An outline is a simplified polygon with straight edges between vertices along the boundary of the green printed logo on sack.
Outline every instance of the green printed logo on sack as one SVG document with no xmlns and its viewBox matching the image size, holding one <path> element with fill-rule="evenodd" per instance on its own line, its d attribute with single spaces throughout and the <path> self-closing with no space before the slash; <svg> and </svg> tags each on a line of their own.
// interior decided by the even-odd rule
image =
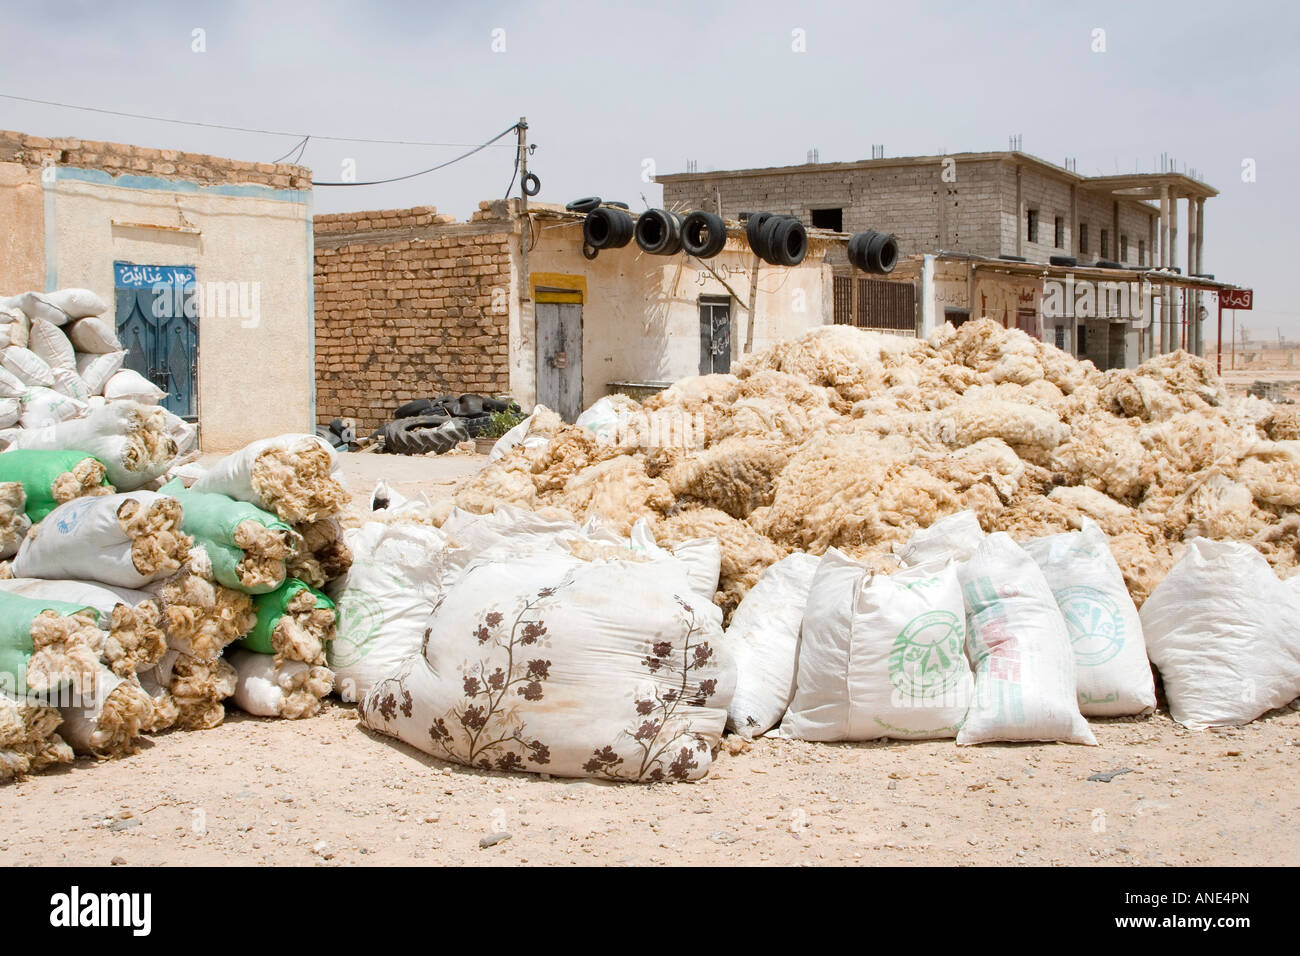
<svg viewBox="0 0 1300 956">
<path fill-rule="evenodd" d="M 329 664 L 335 668 L 349 667 L 361 661 L 370 652 L 372 644 L 381 632 L 384 622 L 384 613 L 379 601 L 369 593 L 359 589 L 348 589 L 338 598 L 339 618 L 337 628 L 337 635 L 328 650 Z"/>
<path fill-rule="evenodd" d="M 1056 599 L 1067 624 L 1077 666 L 1094 667 L 1110 661 L 1120 652 L 1125 642 L 1124 625 L 1118 606 L 1108 595 L 1098 589 L 1087 586 L 1073 586 L 1057 592 Z"/>
<path fill-rule="evenodd" d="M 902 697 L 914 701 L 930 701 L 955 689 L 960 681 L 964 665 L 963 648 L 964 635 L 961 620 L 953 612 L 936 610 L 924 613 L 913 619 L 896 638 L 888 660 L 891 683 Z"/>
</svg>

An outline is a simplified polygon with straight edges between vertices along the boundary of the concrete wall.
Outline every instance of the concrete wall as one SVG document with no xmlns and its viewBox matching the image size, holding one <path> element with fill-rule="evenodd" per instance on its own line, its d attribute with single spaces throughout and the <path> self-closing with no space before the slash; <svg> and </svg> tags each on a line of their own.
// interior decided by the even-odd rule
<svg viewBox="0 0 1300 956">
<path fill-rule="evenodd" d="M 896 164 L 831 164 L 718 175 L 715 179 L 664 180 L 664 204 L 671 208 L 716 211 L 720 194 L 724 215 L 734 219 L 741 211 L 767 211 L 798 216 L 805 224 L 811 224 L 814 208 L 843 208 L 842 231 L 850 233 L 873 229 L 898 236 L 901 256 L 946 250 L 995 255 L 1000 236 L 999 161 L 989 159 L 967 160 L 955 157 L 949 167 L 938 157 L 933 162 Z M 836 265 L 846 262 L 843 250 L 833 250 L 828 259 Z"/>
<path fill-rule="evenodd" d="M 193 154 L 71 139 L 50 139 L 0 131 L 0 214 L 9 234 L 0 239 L 0 293 L 79 286 L 92 289 L 111 304 L 115 299 L 113 262 L 193 267 L 201 291 L 206 284 L 242 283 L 247 293 L 242 309 L 227 301 L 223 311 L 200 306 L 197 379 L 200 434 L 204 450 L 229 450 L 262 436 L 312 429 L 313 421 L 310 172 L 300 167 L 250 163 Z"/>
<path fill-rule="evenodd" d="M 991 256 L 1010 254 L 1045 263 L 1050 255 L 1076 255 L 1077 238 L 1071 218 L 1071 174 L 1004 154 L 960 154 L 944 157 L 828 164 L 663 177 L 664 203 L 671 208 L 717 210 L 720 198 L 724 214 L 763 210 L 793 215 L 810 224 L 813 209 L 843 208 L 843 231 L 851 233 L 871 229 L 897 234 L 902 256 L 947 251 Z M 1112 199 L 1077 187 L 1078 219 L 1089 224 L 1089 261 L 1097 259 L 1101 228 L 1114 233 Z M 1127 264 L 1137 264 L 1138 240 L 1147 240 L 1147 223 L 1158 211 L 1151 206 L 1127 199 L 1121 202 L 1121 233 L 1129 237 Z M 1028 241 L 1027 210 L 1039 210 L 1038 242 Z M 1055 217 L 1063 218 L 1063 242 L 1055 245 Z M 1118 237 L 1112 237 L 1108 258 L 1118 259 Z M 1016 164 L 1021 165 L 1020 203 L 1017 207 Z M 829 258 L 836 266 L 844 262 L 843 252 L 834 251 Z M 1016 242 L 1018 224 L 1022 240 L 1019 251 Z"/>
<path fill-rule="evenodd" d="M 580 223 L 544 227 L 528 260 L 534 287 L 569 280 L 583 287 L 583 405 L 588 405 L 609 392 L 608 383 L 616 381 L 670 381 L 699 374 L 701 296 L 730 296 L 732 363 L 744 355 L 752 321 L 746 308 L 753 300 L 752 351 L 831 321 L 831 265 L 825 261 L 826 244 L 813 241 L 803 265 L 787 269 L 758 263 L 742 237 L 731 236 L 722 253 L 708 262 L 721 279 L 683 255 L 664 257 L 645 255 L 633 244 L 621 249 L 603 251 L 591 262 L 581 256 L 582 231 Z M 512 340 L 510 354 L 512 391 L 519 400 L 533 402 L 535 382 L 535 322 L 531 303 L 521 312 L 521 334 Z"/>
<path fill-rule="evenodd" d="M 200 291 L 212 284 L 241 283 L 249 292 L 237 310 L 228 299 L 222 315 L 205 298 L 200 307 L 197 381 L 200 429 L 204 450 L 229 450 L 261 437 L 312 428 L 312 324 L 309 276 L 310 218 L 307 200 L 271 198 L 272 189 L 262 198 L 223 195 L 207 190 L 181 194 L 165 188 L 127 188 L 79 179 L 80 170 L 60 169 L 55 191 L 55 273 L 46 275 L 45 288 L 84 287 L 93 289 L 110 303 L 114 301 L 113 262 L 122 261 L 152 265 L 193 265 Z M 182 216 L 198 233 L 183 233 L 124 225 L 128 223 L 175 225 Z"/>
</svg>

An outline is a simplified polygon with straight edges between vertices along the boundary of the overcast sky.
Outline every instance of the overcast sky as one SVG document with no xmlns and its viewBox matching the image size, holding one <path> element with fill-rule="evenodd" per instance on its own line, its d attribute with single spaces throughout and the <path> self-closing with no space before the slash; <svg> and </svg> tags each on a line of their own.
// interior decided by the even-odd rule
<svg viewBox="0 0 1300 956">
<path fill-rule="evenodd" d="M 646 159 L 662 173 L 682 171 L 690 159 L 702 170 L 801 163 L 815 146 L 823 162 L 870 158 L 872 144 L 884 144 L 887 156 L 1006 149 L 1010 134 L 1021 133 L 1025 151 L 1057 163 L 1074 156 L 1081 175 L 1152 170 L 1165 152 L 1222 193 L 1206 203 L 1205 269 L 1220 278 L 1257 289 L 1256 312 L 1237 316 L 1259 333 L 1300 335 L 1300 304 L 1293 295 L 1300 228 L 1299 15 L 1291 3 L 939 3 L 911 4 L 726 2 L 580 3 L 279 3 L 7 3 L 0 92 L 72 104 L 301 134 L 477 145 L 527 115 L 542 200 L 563 202 L 589 193 L 626 201 L 635 209 L 660 202 L 660 188 L 641 179 Z M 294 148 L 297 137 L 197 128 L 0 100 L 0 126 L 43 135 L 69 135 L 270 162 Z M 492 147 L 446 170 L 387 186 L 316 189 L 317 213 L 428 204 L 464 219 L 480 199 L 501 198 L 511 177 L 513 149 Z M 337 181 L 350 158 L 360 181 L 402 175 L 452 158 L 466 147 L 368 145 L 311 140 L 302 159 L 319 180 Z M 1255 161 L 1256 182 L 1242 182 L 1244 159 Z M 206 51 L 193 51 L 199 28 Z M 1186 266 L 1184 215 L 1180 262 Z M 1100 28 L 1106 51 L 1094 52 Z"/>
</svg>

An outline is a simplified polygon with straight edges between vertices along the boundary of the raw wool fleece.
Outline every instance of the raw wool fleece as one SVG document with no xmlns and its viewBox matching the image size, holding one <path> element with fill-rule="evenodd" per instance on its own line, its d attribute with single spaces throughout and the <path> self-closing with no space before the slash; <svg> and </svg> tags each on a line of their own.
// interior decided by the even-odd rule
<svg viewBox="0 0 1300 956">
<path fill-rule="evenodd" d="M 226 660 L 220 657 L 210 661 L 200 661 L 181 653 L 175 660 L 169 674 L 168 693 L 177 713 L 173 726 L 185 730 L 212 729 L 223 723 L 225 712 L 223 701 L 233 695 L 237 686 L 238 676 L 234 667 Z"/>
<path fill-rule="evenodd" d="M 19 777 L 53 764 L 72 762 L 74 755 L 72 750 L 56 731 L 63 719 L 57 709 L 46 704 L 26 699 L 15 699 L 0 690 L 0 782 Z"/>
<path fill-rule="evenodd" d="M 277 664 L 270 655 L 236 649 L 228 657 L 237 674 L 237 682 L 233 697 L 235 705 L 256 716 L 296 719 L 308 718 L 319 712 L 323 700 L 334 687 L 334 675 L 328 668 L 295 661 L 287 661 Z"/>
<path fill-rule="evenodd" d="M 90 754 L 100 758 L 118 757 L 133 753 L 137 748 L 139 737 L 152 720 L 154 711 L 152 699 L 134 678 L 126 679 L 101 666 L 92 689 L 71 705 L 59 707 L 63 722 L 59 731 L 76 753 Z"/>
<path fill-rule="evenodd" d="M 295 526 L 296 545 L 289 555 L 287 569 L 288 576 L 298 579 L 317 589 L 324 588 L 326 584 L 345 575 L 352 563 L 353 555 L 345 540 L 341 521 L 336 517 L 327 517 Z"/>
<path fill-rule="evenodd" d="M 288 434 L 255 442 L 217 462 L 191 486 L 194 491 L 220 493 L 255 505 L 278 516 L 283 521 L 296 525 L 338 515 L 349 500 L 346 490 L 332 473 L 336 468 L 336 453 L 328 443 L 312 435 Z"/>
<path fill-rule="evenodd" d="M 140 671 L 154 667 L 167 650 L 162 614 L 157 604 L 144 592 L 111 589 L 95 583 L 71 580 L 47 580 L 32 578 L 12 578 L 0 581 L 0 591 L 39 600 L 43 599 L 84 605 L 98 612 L 97 624 L 105 631 L 102 646 L 102 659 L 117 677 L 128 678 Z"/>
<path fill-rule="evenodd" d="M 12 558 L 16 553 L 31 527 L 31 521 L 26 512 L 26 495 L 21 482 L 5 481 L 0 483 L 0 559 Z"/>
<path fill-rule="evenodd" d="M 977 320 L 918 339 L 837 326 L 820 328 L 744 357 L 731 374 L 685 379 L 643 403 L 646 414 L 689 421 L 690 444 L 665 440 L 650 430 L 624 429 L 617 444 L 571 426 L 551 425 L 545 445 L 511 448 L 462 488 L 457 505 L 486 514 L 500 501 L 539 511 L 559 507 L 581 522 L 597 513 L 622 528 L 645 516 L 659 535 L 680 515 L 705 515 L 719 530 L 734 522 L 723 543 L 722 595 L 732 610 L 765 567 L 795 550 L 818 554 L 833 546 L 873 566 L 917 530 L 964 508 L 975 512 L 985 532 L 1007 531 L 1019 540 L 1075 530 L 1090 516 L 1106 533 L 1131 595 L 1138 606 L 1171 565 L 1173 547 L 1211 522 L 1217 531 L 1255 546 L 1280 574 L 1300 566 L 1300 537 L 1280 531 L 1300 510 L 1293 502 L 1296 475 L 1290 419 L 1259 399 L 1230 398 L 1206 361 L 1181 352 L 1156 358 L 1135 369 L 1106 372 L 992 320 Z M 634 422 L 637 411 L 625 403 L 619 413 Z"/>
<path fill-rule="evenodd" d="M 251 630 L 257 621 L 251 595 L 216 584 L 206 553 L 198 548 L 190 552 L 184 567 L 176 575 L 150 586 L 150 590 L 162 608 L 169 647 L 200 663 L 209 663 L 218 659 L 225 648 Z"/>
<path fill-rule="evenodd" d="M 424 647 L 373 688 L 359 709 L 364 724 L 441 758 L 476 768 L 643 782 L 694 780 L 708 773 L 719 743 L 734 685 L 734 666 L 721 647 L 720 613 L 713 604 L 693 598 L 684 566 L 676 561 L 583 561 L 548 551 L 474 563 L 445 595 L 431 617 Z"/>
<path fill-rule="evenodd" d="M 73 449 L 92 455 L 104 463 L 110 483 L 120 491 L 135 490 L 161 476 L 176 456 L 177 444 L 167 433 L 168 423 L 163 409 L 124 401 L 92 409 L 86 416 L 44 428 L 25 430 L 15 437 L 13 447 L 23 449 Z"/>
</svg>

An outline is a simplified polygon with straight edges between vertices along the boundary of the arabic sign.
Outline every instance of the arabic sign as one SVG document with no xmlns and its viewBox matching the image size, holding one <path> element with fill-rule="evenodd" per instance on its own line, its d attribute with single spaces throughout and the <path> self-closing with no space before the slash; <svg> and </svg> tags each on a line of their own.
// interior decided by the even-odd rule
<svg viewBox="0 0 1300 956">
<path fill-rule="evenodd" d="M 163 266 L 141 265 L 124 262 L 114 262 L 115 289 L 151 289 L 159 285 L 184 287 L 195 284 L 195 269 L 189 266 Z"/>
<path fill-rule="evenodd" d="M 1253 290 L 1247 289 L 1239 289 L 1237 290 L 1221 290 L 1218 295 L 1221 308 L 1245 310 L 1253 310 Z"/>
</svg>

